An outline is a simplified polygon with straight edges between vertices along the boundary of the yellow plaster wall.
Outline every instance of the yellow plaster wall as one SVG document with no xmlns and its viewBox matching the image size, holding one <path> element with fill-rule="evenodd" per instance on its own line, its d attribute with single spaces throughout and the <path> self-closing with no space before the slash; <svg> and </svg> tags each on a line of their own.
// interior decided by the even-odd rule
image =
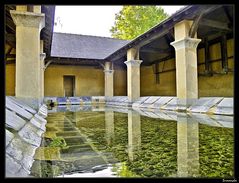
<svg viewBox="0 0 239 183">
<path fill-rule="evenodd" d="M 114 96 L 126 96 L 127 94 L 127 71 L 122 69 L 115 69 L 114 72 Z"/>
<path fill-rule="evenodd" d="M 141 77 L 140 84 L 141 96 L 176 96 L 176 74 L 175 70 L 170 72 L 160 73 L 160 84 L 156 84 L 155 79 L 155 75 L 153 72 L 152 66 L 141 66 L 141 74 L 140 72 Z M 232 97 L 234 92 L 234 77 L 233 73 L 229 72 L 228 74 L 224 75 L 215 74 L 211 77 L 205 76 L 198 76 L 198 88 L 199 92 L 198 93 L 199 97 L 215 97 L 217 96 Z M 210 55 L 210 59 L 221 59 L 221 52 L 220 43 L 209 46 Z M 228 57 L 233 56 L 234 41 L 235 40 L 231 39 L 227 41 Z M 222 72 L 222 66 L 221 61 L 211 63 L 212 70 L 218 72 Z M 174 59 L 165 61 L 164 70 L 172 69 L 175 68 L 175 63 Z M 204 63 L 204 49 L 200 49 L 198 52 L 198 63 Z M 234 59 L 228 59 L 228 68 L 234 69 Z M 205 65 L 198 65 L 198 72 L 201 73 L 204 71 Z M 159 71 L 161 71 L 163 62 L 159 65 Z"/>
<path fill-rule="evenodd" d="M 10 96 L 14 96 L 15 94 L 15 64 L 7 64 L 5 67 L 5 95 Z"/>
<path fill-rule="evenodd" d="M 90 67 L 75 66 L 71 66 L 63 65 L 65 66 L 55 65 L 51 65 L 46 69 L 44 77 L 44 95 L 47 96 L 64 96 L 63 77 L 63 76 L 68 75 L 76 76 L 75 77 L 75 95 L 78 96 L 93 96 L 103 95 L 104 93 L 104 78 L 103 71 L 100 69 L 94 69 Z"/>
<path fill-rule="evenodd" d="M 176 72 L 174 71 L 170 71 L 162 73 L 159 74 L 159 78 L 160 82 L 159 84 L 156 84 L 156 80 L 155 75 L 153 71 L 153 66 L 141 66 L 141 70 L 140 74 L 141 78 L 140 83 L 140 95 L 143 96 L 176 96 Z M 159 65 L 159 71 L 162 71 L 162 68 L 164 68 L 164 71 L 174 69 L 175 67 L 175 63 L 174 59 L 170 59 L 164 63 L 162 61 Z"/>
<path fill-rule="evenodd" d="M 92 67 L 74 66 L 69 66 L 51 65 L 46 69 L 44 79 L 45 90 L 44 95 L 47 96 L 64 96 L 63 77 L 65 75 L 70 75 L 75 76 L 75 80 L 76 96 L 103 96 L 104 94 L 104 74 L 103 69 L 96 69 Z M 114 95 L 126 95 L 126 71 L 116 69 L 114 73 Z"/>
<path fill-rule="evenodd" d="M 224 75 L 215 74 L 211 77 L 205 76 L 199 76 L 198 79 L 199 97 L 211 97 L 216 96 L 221 97 L 219 96 L 229 97 L 233 97 L 234 91 L 234 77 L 233 73 L 229 72 L 228 74 Z M 220 44 L 218 43 L 209 47 L 210 55 L 210 59 L 217 59 L 221 58 L 221 53 Z M 231 39 L 227 41 L 227 47 L 228 57 L 233 56 L 234 41 L 235 40 Z M 222 65 L 221 61 L 219 61 L 211 63 L 212 70 L 217 72 L 221 72 L 222 70 Z M 204 63 L 204 49 L 200 49 L 198 53 L 198 62 L 200 63 Z M 228 59 L 228 68 L 233 69 L 234 69 L 234 59 L 232 58 L 233 59 Z M 198 72 L 203 72 L 205 67 L 205 64 L 198 66 Z"/>
</svg>

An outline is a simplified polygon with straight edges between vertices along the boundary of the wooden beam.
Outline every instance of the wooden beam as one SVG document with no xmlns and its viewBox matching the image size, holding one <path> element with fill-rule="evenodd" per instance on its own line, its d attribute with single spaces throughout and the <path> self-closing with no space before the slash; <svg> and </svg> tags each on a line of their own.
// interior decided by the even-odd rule
<svg viewBox="0 0 239 183">
<path fill-rule="evenodd" d="M 6 26 L 14 32 L 16 31 L 16 27 L 12 19 L 7 16 L 6 17 Z"/>
<path fill-rule="evenodd" d="M 15 64 L 16 62 L 16 60 L 9 60 L 4 63 L 8 64 Z"/>
<path fill-rule="evenodd" d="M 202 8 L 194 21 L 190 29 L 189 33 L 189 37 L 194 38 L 199 26 L 200 20 L 201 22 L 202 17 L 211 12 L 215 10 L 216 9 L 220 8 L 223 5 L 215 5 L 211 6 L 207 6 L 207 8 Z"/>
<path fill-rule="evenodd" d="M 6 54 L 6 58 L 16 58 L 16 55 L 14 54 Z"/>
<path fill-rule="evenodd" d="M 220 43 L 222 38 L 220 37 L 222 36 L 219 37 L 212 40 L 208 41 L 209 46 L 215 44 Z M 204 48 L 205 47 L 205 43 L 201 42 L 200 42 L 198 46 L 198 49 Z M 232 39 L 233 38 L 233 34 L 231 33 L 227 34 L 226 35 L 227 39 Z"/>
<path fill-rule="evenodd" d="M 209 65 L 210 55 L 209 48 L 208 39 L 206 38 L 204 39 L 205 45 L 205 73 L 209 73 L 210 69 L 210 63 Z"/>
<path fill-rule="evenodd" d="M 224 70 L 227 74 L 228 70 L 228 66 L 227 53 L 227 40 L 226 35 L 224 35 L 222 36 L 221 45 L 221 50 L 222 64 L 223 72 Z"/>
<path fill-rule="evenodd" d="M 16 41 L 15 34 L 5 34 L 5 39 L 6 43 L 10 45 L 11 47 L 16 48 Z"/>
<path fill-rule="evenodd" d="M 166 57 L 159 59 L 153 61 L 146 65 L 150 65 L 158 63 L 169 60 L 170 59 L 175 58 L 175 57 L 174 53 L 173 55 L 170 55 Z"/>
<path fill-rule="evenodd" d="M 230 23 L 231 25 L 233 23 L 233 19 L 230 14 L 228 8 L 225 6 L 223 6 L 223 9 L 226 15 L 226 16 Z M 229 26 L 231 29 L 230 25 Z"/>
<path fill-rule="evenodd" d="M 231 27 L 230 29 L 227 23 L 222 22 L 208 19 L 206 19 L 205 18 L 201 20 L 200 25 L 208 26 L 213 28 L 225 31 L 232 31 Z"/>
<path fill-rule="evenodd" d="M 205 12 L 201 12 L 193 22 L 193 23 L 189 31 L 189 37 L 194 38 L 196 33 L 199 26 L 199 22 L 201 19 L 204 13 Z"/>
</svg>

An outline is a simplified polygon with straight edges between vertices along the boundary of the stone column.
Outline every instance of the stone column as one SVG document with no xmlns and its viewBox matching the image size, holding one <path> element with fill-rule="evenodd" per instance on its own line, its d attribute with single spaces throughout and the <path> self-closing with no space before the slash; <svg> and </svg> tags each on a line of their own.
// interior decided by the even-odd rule
<svg viewBox="0 0 239 183">
<path fill-rule="evenodd" d="M 142 62 L 142 60 L 139 60 L 139 53 L 138 49 L 132 48 L 127 51 L 127 60 L 128 61 L 124 62 L 127 66 L 127 92 L 128 98 L 130 103 L 132 103 L 138 99 L 139 97 L 140 99 L 140 65 Z"/>
<path fill-rule="evenodd" d="M 11 10 L 10 12 L 13 20 L 16 25 L 16 87 L 15 89 L 16 97 L 23 100 L 36 109 L 38 109 L 41 102 L 41 88 L 39 91 L 39 87 L 42 87 L 41 80 L 39 79 L 41 70 L 40 55 L 40 33 L 41 29 L 45 26 L 45 15 L 41 13 L 37 12 L 32 12 L 18 11 L 18 5 L 16 10 Z M 39 7 L 34 10 L 39 11 Z M 20 8 L 22 10 L 24 6 Z"/>
<path fill-rule="evenodd" d="M 140 149 L 141 143 L 141 121 L 140 114 L 136 113 L 138 112 L 132 111 L 130 110 L 128 113 L 128 155 L 130 160 L 133 161 L 135 152 Z"/>
<path fill-rule="evenodd" d="M 178 108 L 181 110 L 186 110 L 186 108 L 190 106 L 195 103 L 195 102 L 198 98 L 198 85 L 197 62 L 197 47 L 199 43 L 201 40 L 200 39 L 192 38 L 188 37 L 190 28 L 192 24 L 192 21 L 189 21 L 185 20 L 176 24 L 174 28 L 175 36 L 175 41 L 170 44 L 175 47 L 176 55 L 176 81 L 178 104 Z"/>
<path fill-rule="evenodd" d="M 40 91 L 40 95 L 41 101 L 43 101 L 44 95 L 44 72 L 45 68 L 44 70 L 45 64 L 44 60 L 46 56 L 47 55 L 43 52 L 43 48 L 44 42 L 43 40 L 40 40 L 40 62 L 41 66 L 40 69 L 41 67 L 40 74 L 40 79 L 41 87 L 39 87 Z"/>
<path fill-rule="evenodd" d="M 104 74 L 105 72 L 105 96 L 110 97 L 112 97 L 113 96 L 114 88 L 113 76 L 114 70 L 113 70 L 110 68 L 111 64 L 110 62 L 106 62 L 105 65 Z"/>
<path fill-rule="evenodd" d="M 106 110 L 105 113 L 105 125 L 106 139 L 109 146 L 111 144 L 114 137 L 114 113 L 115 112 L 111 111 Z"/>
<path fill-rule="evenodd" d="M 191 117 L 187 116 L 188 115 L 183 113 L 177 115 L 177 165 L 178 169 L 177 173 L 178 177 L 197 177 L 199 174 L 199 131 L 198 122 L 194 121 Z"/>
</svg>

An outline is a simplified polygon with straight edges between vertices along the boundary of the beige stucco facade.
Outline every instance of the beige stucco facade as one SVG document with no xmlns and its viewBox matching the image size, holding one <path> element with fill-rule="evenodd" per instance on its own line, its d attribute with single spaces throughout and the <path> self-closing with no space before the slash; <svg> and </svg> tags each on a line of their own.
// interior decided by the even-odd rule
<svg viewBox="0 0 239 183">
<path fill-rule="evenodd" d="M 45 87 L 45 91 L 44 96 L 64 96 L 63 76 L 75 76 L 75 96 L 103 96 L 105 91 L 104 85 L 105 79 L 105 75 L 104 70 L 100 68 L 98 69 L 91 67 L 81 66 L 59 65 L 49 65 L 45 71 L 44 82 Z M 114 95 L 121 95 L 121 96 L 126 94 L 126 72 L 116 68 L 114 71 Z"/>
</svg>

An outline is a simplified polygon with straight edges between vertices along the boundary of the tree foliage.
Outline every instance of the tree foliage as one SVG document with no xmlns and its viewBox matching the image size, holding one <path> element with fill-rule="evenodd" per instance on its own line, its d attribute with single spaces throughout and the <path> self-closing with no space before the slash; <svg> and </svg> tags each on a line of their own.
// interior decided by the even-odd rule
<svg viewBox="0 0 239 183">
<path fill-rule="evenodd" d="M 112 33 L 112 37 L 115 38 L 130 40 L 135 38 L 141 34 L 145 32 L 163 20 L 168 17 L 168 14 L 164 12 L 164 11 L 161 7 L 153 6 L 123 6 L 122 10 L 119 13 L 115 14 L 115 22 L 114 26 L 111 27 L 110 32 Z"/>
</svg>

